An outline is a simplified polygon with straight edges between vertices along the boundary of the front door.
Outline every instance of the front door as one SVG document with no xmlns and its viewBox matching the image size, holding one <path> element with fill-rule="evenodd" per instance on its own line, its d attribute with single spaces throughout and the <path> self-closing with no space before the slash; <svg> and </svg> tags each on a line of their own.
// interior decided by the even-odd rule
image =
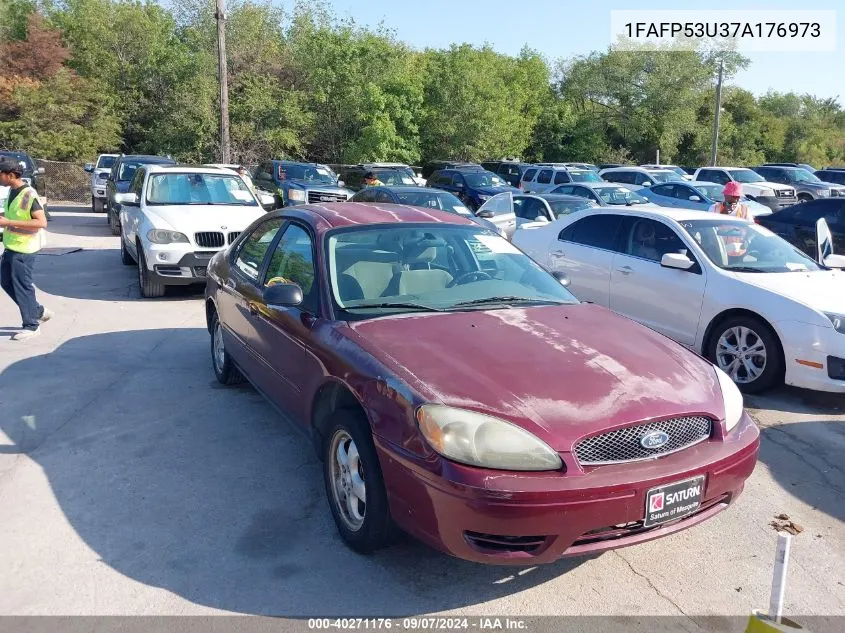
<svg viewBox="0 0 845 633">
<path fill-rule="evenodd" d="M 694 345 L 696 337 L 706 283 L 705 273 L 698 262 L 687 271 L 664 267 L 660 264 L 663 254 L 683 252 L 695 261 L 692 250 L 669 225 L 649 218 L 629 217 L 623 223 L 620 231 L 619 252 L 614 255 L 611 269 L 610 300 L 609 307 L 616 312 L 633 319 L 687 346 Z"/>
<path fill-rule="evenodd" d="M 476 210 L 476 216 L 486 219 L 495 224 L 497 228 L 503 231 L 508 238 L 511 238 L 517 226 L 517 221 L 515 211 L 515 205 L 513 194 L 509 191 L 494 195 Z"/>
</svg>

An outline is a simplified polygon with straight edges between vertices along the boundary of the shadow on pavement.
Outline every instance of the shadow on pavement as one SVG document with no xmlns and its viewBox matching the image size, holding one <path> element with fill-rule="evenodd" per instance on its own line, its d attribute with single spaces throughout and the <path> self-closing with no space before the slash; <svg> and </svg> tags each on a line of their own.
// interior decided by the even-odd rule
<svg viewBox="0 0 845 633">
<path fill-rule="evenodd" d="M 50 241 L 50 234 L 83 237 L 113 237 L 117 245 L 117 237 L 112 236 L 105 213 L 93 213 L 90 207 L 76 206 L 49 206 L 51 217 L 47 227 L 48 237 L 48 246 Z"/>
<path fill-rule="evenodd" d="M 845 413 L 845 394 L 821 392 L 784 386 L 761 395 L 746 395 L 746 406 L 790 413 L 817 415 L 820 412 L 827 412 L 833 414 Z"/>
<path fill-rule="evenodd" d="M 21 360 L 0 373 L 0 393 L 17 395 L 3 402 L 0 428 L 14 443 L 0 452 L 28 454 L 42 469 L 69 524 L 104 563 L 137 582 L 166 589 L 194 603 L 241 613 L 288 615 L 404 615 L 431 612 L 478 604 L 530 589 L 578 566 L 587 559 L 573 559 L 537 568 L 488 567 L 451 559 L 408 538 L 371 558 L 354 554 L 340 542 L 324 497 L 320 464 L 309 442 L 249 387 L 223 388 L 215 380 L 210 366 L 208 333 L 202 328 L 128 331 L 74 338 L 50 354 Z M 29 525 L 39 519 L 34 511 L 19 520 Z"/>
</svg>

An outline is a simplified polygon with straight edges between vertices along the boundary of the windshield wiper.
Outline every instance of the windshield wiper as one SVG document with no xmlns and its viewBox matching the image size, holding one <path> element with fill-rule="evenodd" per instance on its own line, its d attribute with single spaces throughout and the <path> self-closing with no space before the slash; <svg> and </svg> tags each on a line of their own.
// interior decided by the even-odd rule
<svg viewBox="0 0 845 633">
<path fill-rule="evenodd" d="M 411 302 L 381 302 L 383 303 L 371 304 L 366 304 L 351 306 L 347 306 L 343 308 L 344 310 L 365 309 L 396 308 L 416 309 L 426 311 L 443 312 L 445 310 L 428 305 Z"/>
<path fill-rule="evenodd" d="M 516 296 L 494 296 L 489 297 L 464 301 L 459 302 L 452 305 L 451 309 L 462 307 L 478 305 L 495 304 L 528 303 L 539 303 L 559 305 L 567 304 L 567 302 L 559 301 L 552 299 L 544 299 Z"/>
<path fill-rule="evenodd" d="M 727 270 L 735 272 L 763 273 L 767 271 L 757 268 L 749 267 L 730 267 L 730 266 L 725 269 Z"/>
</svg>

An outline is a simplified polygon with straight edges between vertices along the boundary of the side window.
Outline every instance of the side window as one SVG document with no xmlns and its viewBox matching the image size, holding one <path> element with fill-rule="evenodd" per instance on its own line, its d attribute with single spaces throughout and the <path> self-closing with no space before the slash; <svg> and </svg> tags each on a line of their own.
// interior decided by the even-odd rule
<svg viewBox="0 0 845 633">
<path fill-rule="evenodd" d="M 142 189 L 143 184 L 146 173 L 146 169 L 142 167 L 139 167 L 134 174 L 133 179 L 128 190 L 131 193 L 135 193 L 138 197 L 139 202 L 141 201 L 141 197 Z"/>
<path fill-rule="evenodd" d="M 514 211 L 517 217 L 531 221 L 536 220 L 539 214 L 545 216 L 542 212 L 542 204 L 538 199 L 527 197 L 522 198 L 514 198 Z"/>
<path fill-rule="evenodd" d="M 638 185 L 644 185 L 647 183 L 651 184 L 652 180 L 647 175 L 643 174 L 637 172 L 633 174 L 634 176 L 634 180 L 633 184 Z"/>
<path fill-rule="evenodd" d="M 576 187 L 570 185 L 568 186 L 562 186 L 555 189 L 554 192 L 555 193 L 570 195 L 580 195 L 574 193 Z"/>
<path fill-rule="evenodd" d="M 537 168 L 532 168 L 527 170 L 523 175 L 522 180 L 524 182 L 529 182 L 533 180 L 537 172 Z"/>
<path fill-rule="evenodd" d="M 280 239 L 271 257 L 264 281 L 264 286 L 269 286 L 275 283 L 296 283 L 302 289 L 303 295 L 302 310 L 317 314 L 319 306 L 319 297 L 315 280 L 315 269 L 312 240 L 308 232 L 298 225 L 291 224 Z"/>
<path fill-rule="evenodd" d="M 659 185 L 651 188 L 651 190 L 654 194 L 667 197 L 682 197 L 677 195 L 676 194 L 676 186 L 669 184 L 665 184 L 663 185 Z"/>
<path fill-rule="evenodd" d="M 537 183 L 542 184 L 546 184 L 550 183 L 552 178 L 553 170 L 547 169 L 543 169 L 539 174 L 537 178 Z"/>
<path fill-rule="evenodd" d="M 726 173 L 720 170 L 707 170 L 706 174 L 699 178 L 701 180 L 705 180 L 710 182 L 714 182 L 720 184 L 726 184 L 730 180 Z"/>
<path fill-rule="evenodd" d="M 571 194 L 577 196 L 589 199 L 594 199 L 594 196 L 590 190 L 584 187 L 578 186 L 573 186 L 571 189 Z"/>
<path fill-rule="evenodd" d="M 353 188 L 358 188 L 362 186 L 364 173 L 358 169 L 350 169 L 346 174 L 343 179 L 346 185 Z"/>
<path fill-rule="evenodd" d="M 273 240 L 283 221 L 283 218 L 275 218 L 259 225 L 241 244 L 234 261 L 235 267 L 244 275 L 254 282 L 259 282 L 259 272 L 265 256 Z"/>
<path fill-rule="evenodd" d="M 455 173 L 452 180 L 452 185 L 457 187 L 462 186 L 466 187 L 466 183 L 464 177 L 459 173 Z"/>
<path fill-rule="evenodd" d="M 387 192 L 383 190 L 375 191 L 375 202 L 389 203 L 393 203 L 394 201 L 391 195 Z"/>
<path fill-rule="evenodd" d="M 559 239 L 599 249 L 612 250 L 616 239 L 616 234 L 621 220 L 621 216 L 609 214 L 588 215 L 561 232 Z M 571 234 L 565 235 L 569 229 L 573 229 Z"/>
<path fill-rule="evenodd" d="M 268 162 L 263 164 L 260 168 L 258 173 L 258 177 L 263 180 L 273 181 L 273 167 L 272 163 Z"/>
<path fill-rule="evenodd" d="M 687 247 L 678 235 L 668 226 L 655 220 L 640 218 L 633 222 L 626 236 L 622 246 L 624 253 L 632 256 L 650 260 L 656 262 L 660 262 L 664 254 L 683 252 L 689 254 Z"/>
<path fill-rule="evenodd" d="M 571 180 L 568 173 L 564 171 L 559 171 L 555 173 L 554 180 L 554 184 L 562 184 L 571 182 Z"/>
<path fill-rule="evenodd" d="M 370 189 L 364 189 L 355 195 L 355 201 L 360 202 L 375 202 L 375 192 Z"/>
</svg>

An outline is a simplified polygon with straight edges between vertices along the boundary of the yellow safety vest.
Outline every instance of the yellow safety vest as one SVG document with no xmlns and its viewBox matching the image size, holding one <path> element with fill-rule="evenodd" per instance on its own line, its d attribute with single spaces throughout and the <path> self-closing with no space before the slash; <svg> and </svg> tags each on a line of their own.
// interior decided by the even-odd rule
<svg viewBox="0 0 845 633">
<path fill-rule="evenodd" d="M 39 234 L 39 229 L 24 229 L 5 226 L 3 233 L 3 242 L 6 249 L 20 253 L 28 254 L 37 252 L 41 246 L 41 240 Z M 31 210 L 34 202 L 37 198 L 37 193 L 32 187 L 27 187 L 12 200 L 7 199 L 4 208 L 4 214 L 6 219 L 14 221 L 27 221 L 32 219 Z"/>
<path fill-rule="evenodd" d="M 733 213 L 727 212 L 725 211 L 724 202 L 720 203 L 715 203 L 711 208 L 711 212 L 728 215 L 748 220 L 753 219 L 746 205 L 739 203 Z"/>
</svg>

